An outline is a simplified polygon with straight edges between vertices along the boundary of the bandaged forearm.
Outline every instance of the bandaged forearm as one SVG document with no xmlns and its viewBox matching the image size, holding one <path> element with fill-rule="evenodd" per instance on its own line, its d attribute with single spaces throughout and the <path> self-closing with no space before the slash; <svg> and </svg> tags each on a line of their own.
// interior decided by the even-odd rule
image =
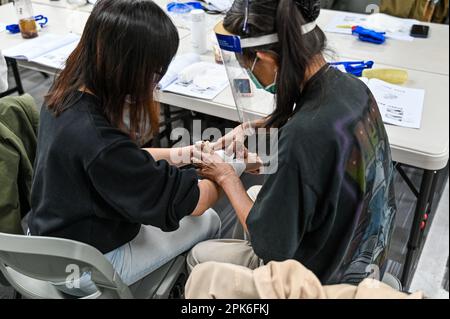
<svg viewBox="0 0 450 319">
<path fill-rule="evenodd" d="M 246 163 L 242 160 L 234 159 L 234 156 L 228 156 L 224 150 L 220 150 L 215 152 L 217 153 L 216 154 L 220 156 L 224 162 L 232 166 L 236 173 L 239 178 L 246 170 Z"/>
<path fill-rule="evenodd" d="M 195 147 L 203 152 L 203 153 L 212 154 L 213 152 L 221 158 L 223 162 L 232 166 L 234 170 L 239 178 L 245 172 L 247 168 L 246 164 L 244 160 L 236 159 L 234 154 L 232 155 L 227 155 L 226 151 L 222 150 L 214 151 L 210 142 L 196 142 Z"/>
</svg>

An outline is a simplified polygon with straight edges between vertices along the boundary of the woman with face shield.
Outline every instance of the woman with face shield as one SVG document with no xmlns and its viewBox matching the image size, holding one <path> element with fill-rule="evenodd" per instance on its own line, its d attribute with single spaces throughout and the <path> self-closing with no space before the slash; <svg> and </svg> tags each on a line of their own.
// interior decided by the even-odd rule
<svg viewBox="0 0 450 319">
<path fill-rule="evenodd" d="M 393 219 L 396 211 L 393 186 L 393 168 L 388 138 L 375 100 L 366 85 L 358 79 L 330 67 L 322 56 L 327 44 L 325 35 L 315 22 L 320 12 L 320 0 L 236 0 L 222 23 L 215 28 L 221 48 L 235 53 L 238 63 L 257 87 L 275 93 L 275 110 L 266 118 L 252 122 L 243 120 L 243 124 L 213 145 L 213 149 L 235 148 L 243 143 L 247 135 L 259 128 L 278 129 L 278 170 L 266 176 L 263 188 L 252 189 L 247 193 L 233 169 L 213 154 L 197 151 L 195 156 L 202 175 L 214 181 L 222 187 L 233 205 L 238 218 L 248 235 L 249 241 L 211 241 L 199 244 L 191 251 L 188 262 L 191 269 L 201 262 L 213 261 L 237 264 L 254 269 L 265 263 L 294 259 L 305 265 L 325 284 L 342 283 L 358 283 L 366 277 L 371 267 L 383 267 L 390 239 Z M 230 82 L 243 75 L 233 75 L 232 67 L 228 67 Z M 245 104 L 235 97 L 239 108 L 245 112 Z"/>
</svg>

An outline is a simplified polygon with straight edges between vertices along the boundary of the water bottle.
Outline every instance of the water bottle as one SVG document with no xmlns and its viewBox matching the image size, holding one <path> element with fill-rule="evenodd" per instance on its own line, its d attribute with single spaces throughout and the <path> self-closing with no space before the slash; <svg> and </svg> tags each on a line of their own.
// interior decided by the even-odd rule
<svg viewBox="0 0 450 319">
<path fill-rule="evenodd" d="M 37 37 L 38 33 L 37 24 L 34 18 L 34 15 L 31 0 L 15 0 L 14 3 L 18 19 L 19 19 L 19 26 L 21 34 L 24 39 L 29 39 Z"/>
<path fill-rule="evenodd" d="M 191 11 L 191 21 L 192 25 L 191 29 L 192 43 L 193 48 L 195 53 L 199 54 L 203 54 L 207 52 L 207 37 L 206 16 L 205 11 L 201 9 L 195 9 Z"/>
</svg>

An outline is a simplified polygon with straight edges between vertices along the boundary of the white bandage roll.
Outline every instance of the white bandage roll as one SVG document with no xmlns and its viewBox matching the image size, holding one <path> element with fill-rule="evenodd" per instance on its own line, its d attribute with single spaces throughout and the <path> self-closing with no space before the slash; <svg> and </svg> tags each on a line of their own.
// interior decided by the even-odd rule
<svg viewBox="0 0 450 319">
<path fill-rule="evenodd" d="M 232 166 L 236 173 L 239 178 L 246 170 L 246 163 L 243 161 L 234 159 L 234 156 L 228 156 L 223 149 L 216 152 L 216 154 L 220 156 L 224 161 Z"/>
</svg>

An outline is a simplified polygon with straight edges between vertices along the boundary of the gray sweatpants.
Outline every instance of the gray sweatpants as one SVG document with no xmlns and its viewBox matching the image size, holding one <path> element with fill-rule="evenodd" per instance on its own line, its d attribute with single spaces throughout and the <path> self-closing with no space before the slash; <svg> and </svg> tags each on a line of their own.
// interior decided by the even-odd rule
<svg viewBox="0 0 450 319">
<path fill-rule="evenodd" d="M 255 269 L 263 265 L 263 261 L 256 255 L 249 241 L 245 240 L 223 239 L 225 240 L 212 240 L 203 242 L 198 244 L 192 249 L 187 258 L 188 271 L 191 272 L 195 266 L 203 263 L 212 261 L 216 262 L 227 263 L 246 267 L 250 269 Z M 261 189 L 261 186 L 256 186 L 249 189 L 247 193 L 252 200 L 255 201 Z"/>
</svg>

